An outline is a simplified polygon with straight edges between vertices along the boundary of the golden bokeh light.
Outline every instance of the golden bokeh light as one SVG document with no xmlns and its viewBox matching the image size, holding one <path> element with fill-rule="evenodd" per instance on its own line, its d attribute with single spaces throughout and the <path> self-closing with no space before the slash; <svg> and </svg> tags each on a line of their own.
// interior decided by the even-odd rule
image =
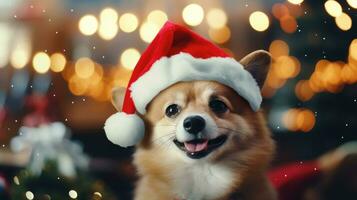
<svg viewBox="0 0 357 200">
<path fill-rule="evenodd" d="M 352 59 L 357 60 L 357 39 L 354 39 L 351 43 L 349 49 L 349 54 Z"/>
<path fill-rule="evenodd" d="M 185 23 L 191 26 L 197 26 L 201 24 L 204 18 L 204 11 L 202 7 L 200 5 L 196 4 L 189 4 L 183 9 L 182 14 L 183 19 Z"/>
<path fill-rule="evenodd" d="M 300 4 L 305 0 L 289 0 L 287 1 L 293 4 L 297 4 L 296 5 Z"/>
<path fill-rule="evenodd" d="M 290 14 L 289 10 L 287 6 L 281 3 L 275 3 L 272 8 L 272 13 L 275 18 L 280 20 L 283 17 L 287 15 L 291 15 Z"/>
<path fill-rule="evenodd" d="M 311 110 L 307 109 L 303 109 L 301 110 L 300 110 L 296 118 L 296 122 L 297 126 L 298 129 L 304 132 L 308 132 L 312 130 L 312 129 L 315 125 L 315 116 L 313 112 Z"/>
<path fill-rule="evenodd" d="M 42 74 L 47 72 L 50 68 L 51 62 L 50 57 L 44 52 L 37 52 L 33 58 L 33 62 L 32 60 L 33 67 L 35 70 L 37 72 Z"/>
<path fill-rule="evenodd" d="M 333 17 L 337 17 L 342 14 L 342 9 L 341 4 L 334 0 L 329 0 L 325 2 L 324 5 L 326 12 Z"/>
<path fill-rule="evenodd" d="M 301 80 L 296 84 L 295 89 L 295 93 L 298 99 L 300 99 L 302 101 L 306 101 L 310 100 L 313 96 L 314 95 L 314 91 L 311 88 L 308 80 Z"/>
<path fill-rule="evenodd" d="M 211 28 L 218 29 L 222 28 L 226 25 L 227 21 L 227 16 L 224 10 L 218 8 L 214 8 L 208 11 L 206 16 L 206 20 L 208 24 Z"/>
<path fill-rule="evenodd" d="M 348 84 L 352 84 L 356 82 L 357 80 L 357 69 L 355 69 L 351 66 L 347 64 L 346 63 L 342 69 L 341 73 L 341 77 L 344 83 Z"/>
<path fill-rule="evenodd" d="M 158 32 L 159 32 L 160 28 L 159 26 L 153 23 L 149 22 L 144 22 L 141 26 L 139 31 L 140 37 L 144 42 L 149 43 L 153 40 Z"/>
<path fill-rule="evenodd" d="M 116 23 L 118 19 L 118 15 L 117 11 L 112 8 L 108 7 L 109 8 L 104 8 L 100 13 L 100 14 L 99 18 L 101 23 L 107 23 L 111 24 Z"/>
<path fill-rule="evenodd" d="M 337 18 L 336 16 L 335 20 L 336 24 L 341 30 L 346 31 L 350 30 L 352 26 L 352 20 L 350 16 L 345 13 L 340 14 Z"/>
<path fill-rule="evenodd" d="M 114 38 L 117 34 L 119 29 L 118 25 L 116 23 L 110 24 L 112 23 L 101 23 L 99 27 L 98 33 L 101 38 L 105 40 L 110 40 Z"/>
<path fill-rule="evenodd" d="M 148 22 L 156 24 L 157 26 L 161 28 L 168 19 L 168 18 L 165 12 L 164 12 L 160 10 L 154 10 L 152 11 L 148 14 L 147 19 Z"/>
<path fill-rule="evenodd" d="M 66 60 L 65 56 L 63 54 L 59 53 L 55 53 L 51 55 L 50 60 L 51 58 L 51 63 L 50 67 L 53 72 L 59 72 L 63 71 L 63 70 L 65 67 L 67 61 Z"/>
<path fill-rule="evenodd" d="M 30 191 L 26 191 L 25 195 L 28 200 L 33 200 L 34 198 L 34 194 Z"/>
<path fill-rule="evenodd" d="M 297 29 L 297 22 L 295 18 L 289 15 L 286 15 L 280 19 L 280 25 L 283 31 L 287 33 L 294 33 Z"/>
<path fill-rule="evenodd" d="M 273 58 L 277 58 L 281 56 L 288 56 L 289 54 L 289 48 L 288 44 L 284 41 L 280 40 L 275 40 L 270 44 L 269 49 L 269 51 L 271 54 Z"/>
<path fill-rule="evenodd" d="M 264 13 L 260 11 L 254 11 L 249 17 L 249 21 L 252 28 L 257 31 L 261 32 L 267 30 L 269 26 L 269 20 L 268 16 Z"/>
<path fill-rule="evenodd" d="M 88 78 L 94 73 L 95 69 L 95 65 L 93 61 L 89 58 L 85 57 L 78 59 L 75 64 L 75 74 L 80 78 L 84 79 Z"/>
<path fill-rule="evenodd" d="M 85 94 L 85 93 L 88 88 L 88 81 L 85 80 L 75 75 L 74 75 L 69 79 L 68 83 L 68 87 L 71 93 L 78 96 L 81 95 Z"/>
<path fill-rule="evenodd" d="M 356 9 L 357 7 L 357 0 L 347 0 L 347 2 L 351 7 Z"/>
<path fill-rule="evenodd" d="M 285 128 L 286 127 L 288 130 L 293 131 L 297 131 L 298 129 L 298 127 L 296 121 L 297 117 L 299 113 L 299 110 L 297 109 L 289 109 L 288 111 L 283 114 L 282 118 L 282 122 Z"/>
<path fill-rule="evenodd" d="M 18 48 L 13 51 L 10 58 L 10 62 L 13 67 L 17 69 L 21 69 L 21 68 L 25 67 L 25 66 L 28 62 L 30 58 L 30 54 L 26 49 L 22 49 Z"/>
<path fill-rule="evenodd" d="M 126 13 L 122 15 L 119 20 L 119 26 L 122 31 L 128 33 L 135 31 L 137 29 L 139 22 L 137 16 L 132 13 Z"/>
<path fill-rule="evenodd" d="M 288 56 L 280 56 L 280 57 L 276 59 L 276 61 L 273 65 L 273 69 L 276 76 L 282 79 L 286 79 L 295 77 L 298 73 L 300 70 L 300 64 L 297 60 L 292 57 Z"/>
<path fill-rule="evenodd" d="M 222 28 L 217 29 L 211 28 L 209 30 L 209 37 L 215 42 L 219 44 L 222 44 L 226 42 L 230 39 L 231 33 L 230 29 L 226 26 L 225 26 Z"/>
<path fill-rule="evenodd" d="M 82 34 L 87 35 L 92 35 L 97 31 L 98 27 L 98 21 L 96 17 L 92 15 L 86 15 L 82 17 L 79 22 L 79 29 Z"/>
<path fill-rule="evenodd" d="M 130 49 L 126 49 L 121 55 L 120 58 L 120 62 L 122 66 L 128 69 L 133 70 L 138 61 L 140 57 L 140 53 L 137 49 L 133 48 L 128 48 Z"/>
</svg>

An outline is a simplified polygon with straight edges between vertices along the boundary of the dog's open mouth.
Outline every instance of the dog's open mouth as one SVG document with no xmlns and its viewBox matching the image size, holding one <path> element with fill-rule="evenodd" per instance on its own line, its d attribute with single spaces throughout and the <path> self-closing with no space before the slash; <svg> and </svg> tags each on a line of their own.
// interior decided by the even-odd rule
<svg viewBox="0 0 357 200">
<path fill-rule="evenodd" d="M 219 147 L 224 144 L 227 139 L 227 135 L 222 135 L 214 139 L 209 140 L 207 139 L 197 139 L 185 142 L 180 142 L 176 139 L 175 138 L 174 142 L 179 149 L 185 152 L 187 156 L 193 159 L 199 159 L 206 156 L 207 155 Z"/>
</svg>

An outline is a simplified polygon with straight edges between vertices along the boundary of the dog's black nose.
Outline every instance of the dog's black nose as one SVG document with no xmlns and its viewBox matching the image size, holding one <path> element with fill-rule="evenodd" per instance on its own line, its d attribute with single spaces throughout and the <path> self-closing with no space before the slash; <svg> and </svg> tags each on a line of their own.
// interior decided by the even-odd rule
<svg viewBox="0 0 357 200">
<path fill-rule="evenodd" d="M 183 123 L 183 126 L 186 131 L 191 134 L 197 134 L 205 128 L 205 119 L 200 116 L 190 116 L 185 119 Z"/>
</svg>

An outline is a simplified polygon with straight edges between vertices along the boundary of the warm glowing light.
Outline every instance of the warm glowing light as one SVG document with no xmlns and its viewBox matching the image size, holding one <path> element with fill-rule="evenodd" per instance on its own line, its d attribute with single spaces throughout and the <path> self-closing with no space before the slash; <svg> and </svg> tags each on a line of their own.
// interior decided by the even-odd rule
<svg viewBox="0 0 357 200">
<path fill-rule="evenodd" d="M 255 11 L 250 15 L 249 20 L 250 24 L 254 30 L 261 32 L 267 30 L 269 26 L 269 20 L 268 16 L 264 13 L 260 11 Z"/>
<path fill-rule="evenodd" d="M 333 17 L 337 17 L 342 14 L 342 8 L 341 6 L 337 1 L 333 0 L 329 0 L 325 2 L 324 6 L 328 14 L 332 16 Z"/>
<path fill-rule="evenodd" d="M 344 83 L 351 84 L 352 84 L 357 81 L 357 69 L 355 69 L 351 66 L 347 64 L 346 63 L 342 69 L 341 73 L 341 77 L 344 82 Z"/>
<path fill-rule="evenodd" d="M 32 63 L 34 68 L 36 72 L 41 73 L 45 73 L 49 70 L 51 63 L 50 57 L 44 52 L 37 52 L 33 58 L 33 59 Z"/>
<path fill-rule="evenodd" d="M 228 41 L 231 35 L 230 29 L 226 26 L 223 26 L 225 27 L 219 29 L 215 29 L 213 28 L 209 29 L 209 35 L 211 39 L 215 42 L 219 44 L 222 44 Z"/>
<path fill-rule="evenodd" d="M 289 48 L 288 44 L 284 41 L 280 40 L 275 40 L 270 44 L 269 49 L 270 54 L 271 52 L 272 57 L 277 58 L 281 56 L 288 56 L 289 54 Z"/>
<path fill-rule="evenodd" d="M 164 12 L 160 10 L 154 10 L 152 11 L 148 14 L 147 19 L 148 22 L 156 24 L 157 26 L 161 28 L 168 19 L 168 18 L 165 12 Z"/>
<path fill-rule="evenodd" d="M 92 35 L 97 31 L 98 27 L 98 21 L 96 17 L 92 15 L 86 15 L 82 17 L 79 22 L 79 29 L 82 34 L 87 35 Z"/>
<path fill-rule="evenodd" d="M 202 7 L 200 5 L 196 4 L 189 4 L 183 9 L 182 14 L 183 19 L 185 23 L 191 26 L 197 26 L 201 24 L 203 20 L 204 16 L 204 11 Z"/>
<path fill-rule="evenodd" d="M 280 56 L 276 61 L 273 66 L 274 71 L 277 76 L 278 77 L 284 79 L 291 78 L 297 75 L 300 70 L 300 63 L 292 57 L 288 56 Z"/>
<path fill-rule="evenodd" d="M 227 21 L 227 16 L 225 12 L 222 9 L 216 8 L 209 10 L 206 16 L 206 20 L 208 24 L 211 28 L 218 29 L 222 28 L 226 25 Z"/>
<path fill-rule="evenodd" d="M 279 19 L 279 20 L 283 17 L 287 15 L 290 15 L 289 10 L 287 6 L 281 3 L 277 3 L 275 4 L 274 4 L 272 8 L 272 12 L 275 18 Z"/>
<path fill-rule="evenodd" d="M 15 49 L 12 53 L 11 55 L 10 62 L 14 68 L 19 69 L 23 68 L 28 62 L 30 56 L 28 51 L 24 49 Z"/>
<path fill-rule="evenodd" d="M 127 49 L 122 53 L 120 58 L 120 62 L 122 65 L 124 67 L 128 69 L 133 70 L 140 57 L 140 55 L 139 51 L 133 48 L 128 48 L 130 49 Z"/>
<path fill-rule="evenodd" d="M 335 18 L 336 25 L 341 29 L 341 30 L 346 31 L 350 30 L 352 26 L 352 20 L 350 16 L 345 13 L 342 13 L 342 14 Z"/>
<path fill-rule="evenodd" d="M 79 77 L 75 75 L 71 77 L 68 82 L 68 87 L 71 93 L 78 96 L 81 95 L 85 94 L 88 88 L 88 82 L 84 79 L 79 78 Z"/>
<path fill-rule="evenodd" d="M 307 80 L 300 80 L 296 85 L 295 89 L 295 93 L 298 98 L 302 101 L 307 101 L 311 99 L 313 97 L 314 93 L 312 89 L 310 88 L 309 81 Z"/>
<path fill-rule="evenodd" d="M 34 199 L 34 195 L 31 191 L 27 191 L 25 194 L 26 198 L 29 200 L 33 200 Z"/>
<path fill-rule="evenodd" d="M 119 20 L 119 26 L 122 31 L 128 33 L 135 31 L 137 29 L 139 21 L 138 20 L 137 16 L 131 13 L 126 13 L 122 15 Z"/>
<path fill-rule="evenodd" d="M 283 79 L 279 77 L 277 77 L 276 73 L 273 72 L 273 70 L 270 70 L 268 73 L 266 83 L 266 85 L 273 89 L 277 89 L 282 87 L 286 82 L 286 79 Z M 275 67 L 273 64 L 273 68 Z"/>
<path fill-rule="evenodd" d="M 297 115 L 296 120 L 297 127 L 302 131 L 304 132 L 308 132 L 314 127 L 315 123 L 315 117 L 314 113 L 310 110 L 306 109 L 302 109 Z"/>
<path fill-rule="evenodd" d="M 297 29 L 297 22 L 295 18 L 289 15 L 286 15 L 280 19 L 280 25 L 283 31 L 287 33 L 294 33 Z"/>
<path fill-rule="evenodd" d="M 356 9 L 357 7 L 357 0 L 347 0 L 347 2 L 351 7 Z"/>
<path fill-rule="evenodd" d="M 350 55 L 352 59 L 357 60 L 357 39 L 354 39 L 351 43 L 349 49 L 349 55 Z"/>
<path fill-rule="evenodd" d="M 291 109 L 289 110 L 283 114 L 283 116 L 282 120 L 283 124 L 288 130 L 293 131 L 297 131 L 298 129 L 296 122 L 297 116 L 299 112 L 299 110 L 297 109 Z"/>
<path fill-rule="evenodd" d="M 79 196 L 78 195 L 76 191 L 74 190 L 70 190 L 68 194 L 69 194 L 70 198 L 75 199 Z"/>
<path fill-rule="evenodd" d="M 147 22 L 146 22 L 141 25 L 139 32 L 141 39 L 147 43 L 150 43 L 155 37 L 158 32 L 159 32 L 160 28 L 160 27 L 153 23 Z"/>
<path fill-rule="evenodd" d="M 116 23 L 110 24 L 112 23 L 101 23 L 99 27 L 99 29 L 98 33 L 101 38 L 105 40 L 110 40 L 112 39 L 117 35 L 119 27 L 118 26 Z"/>
<path fill-rule="evenodd" d="M 116 23 L 118 19 L 118 15 L 117 11 L 112 8 L 107 8 L 103 9 L 100 13 L 100 22 L 103 23 L 107 23 L 111 24 Z"/>
<path fill-rule="evenodd" d="M 79 58 L 75 64 L 75 72 L 77 76 L 84 79 L 88 78 L 93 74 L 95 69 L 95 65 L 93 61 L 89 58 L 84 57 L 84 58 Z"/>
<path fill-rule="evenodd" d="M 95 195 L 101 198 L 102 196 L 103 195 L 99 192 L 94 192 L 94 196 Z"/>
<path fill-rule="evenodd" d="M 287 1 L 293 4 L 300 4 L 305 0 L 289 0 Z"/>
<path fill-rule="evenodd" d="M 60 53 L 54 53 L 56 54 L 52 54 L 50 58 L 51 59 L 51 63 L 50 67 L 52 71 L 57 72 L 62 72 L 65 67 L 66 63 L 66 59 L 64 55 Z"/>
</svg>

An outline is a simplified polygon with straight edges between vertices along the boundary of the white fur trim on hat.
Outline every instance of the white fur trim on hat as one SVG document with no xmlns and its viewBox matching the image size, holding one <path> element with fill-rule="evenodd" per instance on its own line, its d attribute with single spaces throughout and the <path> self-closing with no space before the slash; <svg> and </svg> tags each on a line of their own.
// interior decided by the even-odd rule
<svg viewBox="0 0 357 200">
<path fill-rule="evenodd" d="M 138 115 L 134 114 L 127 114 L 123 112 L 119 112 L 112 115 L 106 120 L 104 128 L 107 138 L 113 143 L 119 145 L 123 147 L 133 146 L 137 144 L 141 141 L 144 136 L 145 130 L 145 126 L 143 121 Z"/>
<path fill-rule="evenodd" d="M 182 81 L 207 80 L 216 81 L 228 86 L 235 90 L 238 94 L 248 101 L 251 107 L 256 112 L 260 107 L 262 100 L 260 89 L 257 83 L 250 73 L 238 62 L 235 59 L 227 57 L 213 57 L 205 59 L 196 58 L 187 53 L 181 53 L 168 57 L 163 57 L 154 63 L 148 72 L 144 74 L 130 86 L 131 95 L 137 111 L 142 114 L 145 114 L 148 103 L 158 94 L 163 90 L 176 83 Z"/>
</svg>

